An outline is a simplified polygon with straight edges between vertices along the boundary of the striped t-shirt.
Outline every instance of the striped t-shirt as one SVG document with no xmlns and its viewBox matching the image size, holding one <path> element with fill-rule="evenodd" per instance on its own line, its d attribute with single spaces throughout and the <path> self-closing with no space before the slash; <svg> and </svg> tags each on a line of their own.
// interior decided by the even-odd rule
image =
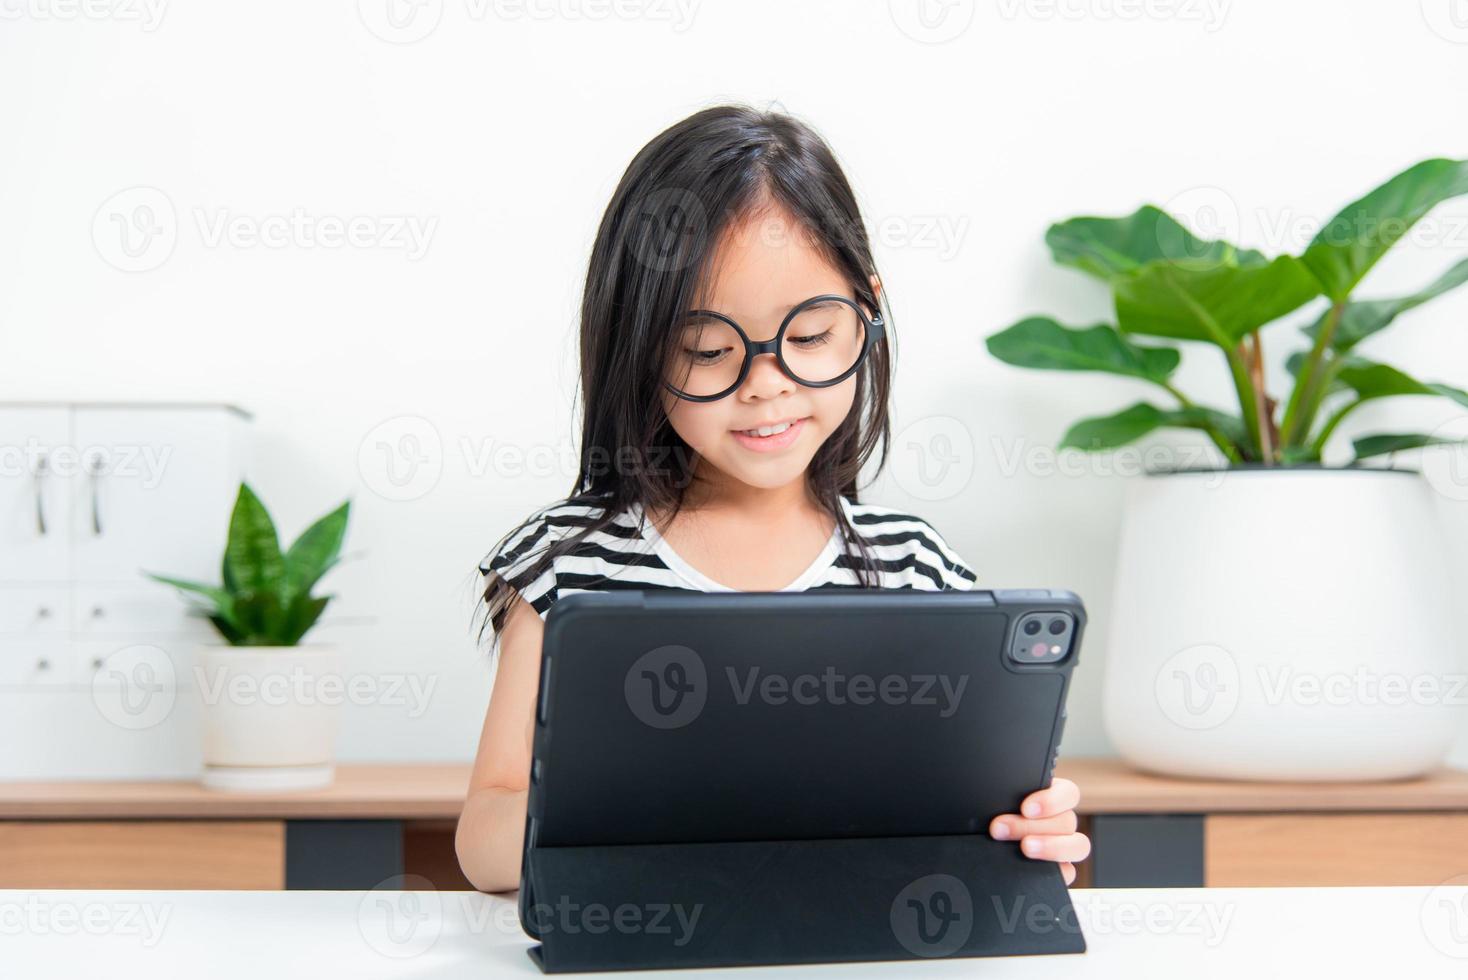
<svg viewBox="0 0 1468 980">
<path fill-rule="evenodd" d="M 544 619 L 556 599 L 580 592 L 622 589 L 705 591 L 737 591 L 699 572 L 674 551 L 635 504 L 618 514 L 607 528 L 588 534 L 571 552 L 557 557 L 549 568 L 531 582 L 528 575 L 546 547 L 562 537 L 573 534 L 603 512 L 596 505 L 562 499 L 533 513 L 497 551 L 485 556 L 478 568 L 484 576 L 497 571 Z M 925 520 L 895 509 L 874 504 L 854 503 L 843 496 L 839 498 L 849 523 L 868 543 L 881 588 L 932 591 L 972 589 L 978 577 Z M 860 551 L 842 539 L 839 524 L 825 547 L 808 568 L 779 592 L 859 586 Z"/>
</svg>

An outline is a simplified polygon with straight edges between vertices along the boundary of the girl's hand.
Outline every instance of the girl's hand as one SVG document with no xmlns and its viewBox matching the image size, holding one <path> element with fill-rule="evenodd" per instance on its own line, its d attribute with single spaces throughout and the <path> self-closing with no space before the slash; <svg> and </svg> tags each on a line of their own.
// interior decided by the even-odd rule
<svg viewBox="0 0 1468 980">
<path fill-rule="evenodd" d="M 1076 877 L 1075 862 L 1082 861 L 1089 855 L 1091 847 L 1088 836 L 1077 832 L 1077 817 L 1075 811 L 1080 799 L 1079 787 L 1072 780 L 1056 777 L 1050 787 L 1030 794 L 1021 802 L 1022 815 L 1004 814 L 995 817 L 989 827 L 990 836 L 997 840 L 1018 840 L 1023 854 L 1030 858 L 1059 862 L 1065 883 L 1068 887 Z"/>
</svg>

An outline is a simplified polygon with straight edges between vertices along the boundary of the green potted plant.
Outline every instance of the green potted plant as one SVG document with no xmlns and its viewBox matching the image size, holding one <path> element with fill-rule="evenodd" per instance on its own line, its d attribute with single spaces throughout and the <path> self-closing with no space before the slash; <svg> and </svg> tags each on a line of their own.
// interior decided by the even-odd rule
<svg viewBox="0 0 1468 980">
<path fill-rule="evenodd" d="M 1412 166 L 1338 212 L 1300 254 L 1273 256 L 1196 236 L 1159 207 L 1146 206 L 1123 218 L 1079 217 L 1052 225 L 1045 238 L 1054 261 L 1098 279 L 1110 292 L 1115 321 L 1076 329 L 1044 316 L 1028 317 L 986 339 L 993 356 L 1024 369 L 1109 372 L 1148 385 L 1162 395 L 1072 425 L 1060 445 L 1088 452 L 1111 450 L 1164 428 L 1193 429 L 1215 449 L 1220 467 L 1154 471 L 1128 488 L 1108 641 L 1104 697 L 1106 728 L 1121 755 L 1145 769 L 1201 777 L 1307 779 L 1394 778 L 1419 774 L 1442 762 L 1457 729 L 1446 697 L 1420 693 L 1445 685 L 1461 670 L 1453 642 L 1446 568 L 1430 486 L 1417 472 L 1366 463 L 1396 452 L 1450 441 L 1425 432 L 1375 432 L 1354 436 L 1349 457 L 1327 464 L 1353 411 L 1378 398 L 1408 395 L 1440 397 L 1468 406 L 1468 392 L 1437 381 L 1424 381 L 1361 353 L 1359 346 L 1410 311 L 1468 281 L 1467 258 L 1408 296 L 1360 299 L 1355 291 L 1375 264 L 1437 204 L 1468 192 L 1468 161 L 1431 159 Z M 1173 381 L 1184 350 L 1212 351 L 1225 371 L 1236 403 L 1227 408 L 1202 404 Z M 1287 351 L 1288 391 L 1269 390 L 1264 333 L 1272 328 Z M 1303 336 L 1277 322 L 1300 310 Z M 1404 681 L 1419 693 L 1384 697 Z"/>
<path fill-rule="evenodd" d="M 350 501 L 311 524 L 283 553 L 270 515 L 251 487 L 242 483 L 235 501 L 222 562 L 220 585 L 203 584 L 149 572 L 143 574 L 181 591 L 197 614 L 207 617 L 226 643 L 201 647 L 195 671 L 202 703 L 204 784 L 216 789 L 271 790 L 328 785 L 333 777 L 333 748 L 340 684 L 338 651 L 333 646 L 302 643 L 333 597 L 311 592 L 323 576 L 338 563 L 349 514 Z"/>
</svg>

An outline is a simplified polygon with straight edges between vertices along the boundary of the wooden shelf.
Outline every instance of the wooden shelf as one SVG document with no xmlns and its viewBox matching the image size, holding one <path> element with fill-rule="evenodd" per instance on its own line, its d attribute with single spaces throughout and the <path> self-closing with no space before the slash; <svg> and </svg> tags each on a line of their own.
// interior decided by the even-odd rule
<svg viewBox="0 0 1468 980">
<path fill-rule="evenodd" d="M 470 769 L 469 764 L 396 764 L 392 765 L 338 765 L 333 785 L 317 790 L 261 793 L 228 793 L 208 790 L 191 781 L 35 782 L 0 783 L 0 819 L 305 819 L 457 819 L 465 799 Z"/>
<path fill-rule="evenodd" d="M 469 775 L 469 764 L 339 765 L 334 785 L 320 790 L 250 794 L 209 791 L 192 782 L 46 782 L 0 783 L 0 819 L 456 819 L 464 801 Z M 1185 780 L 1142 773 L 1114 759 L 1073 758 L 1060 761 L 1056 774 L 1076 781 L 1082 788 L 1081 814 L 1306 812 L 1313 811 L 1468 811 L 1468 770 L 1443 770 L 1429 777 L 1406 781 L 1361 783 L 1271 783 Z"/>
<path fill-rule="evenodd" d="M 454 850 L 454 830 L 466 793 L 471 766 L 466 764 L 338 765 L 335 784 L 320 790 L 247 794 L 209 791 L 194 782 L 0 782 L 0 886 L 154 887 L 366 888 L 396 873 L 422 873 L 439 887 L 466 888 Z M 1459 871 L 1456 856 L 1468 842 L 1468 771 L 1444 770 L 1422 779 L 1366 783 L 1270 783 L 1175 779 L 1139 772 L 1112 758 L 1063 758 L 1056 772 L 1082 786 L 1081 827 L 1093 838 L 1094 855 L 1080 866 L 1083 883 L 1106 887 L 1314 884 L 1434 884 Z M 257 846 L 242 859 L 241 834 Z M 84 855 L 73 868 L 60 855 Z M 192 851 L 173 844 L 191 840 Z"/>
<path fill-rule="evenodd" d="M 1115 759 L 1091 758 L 1061 759 L 1055 774 L 1074 780 L 1082 789 L 1081 814 L 1305 812 L 1320 811 L 1441 811 L 1468 810 L 1468 770 L 1444 769 L 1420 779 L 1383 782 L 1257 782 L 1179 779 L 1140 772 Z"/>
</svg>

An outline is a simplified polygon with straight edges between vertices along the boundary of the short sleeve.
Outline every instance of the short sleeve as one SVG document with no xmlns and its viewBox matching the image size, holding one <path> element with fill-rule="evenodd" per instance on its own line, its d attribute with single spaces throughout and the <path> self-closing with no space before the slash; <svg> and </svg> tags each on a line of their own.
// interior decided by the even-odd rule
<svg viewBox="0 0 1468 980">
<path fill-rule="evenodd" d="M 553 564 L 548 565 L 538 574 L 533 574 L 547 549 L 555 542 L 556 530 L 544 511 L 538 511 L 523 522 L 480 562 L 479 569 L 482 575 L 497 574 L 519 593 L 543 619 L 557 597 L 556 576 Z"/>
<path fill-rule="evenodd" d="M 978 575 L 948 544 L 939 532 L 928 521 L 922 521 L 931 540 L 931 546 L 938 560 L 942 564 L 941 575 L 943 580 L 942 591 L 952 590 L 965 591 L 975 588 L 978 580 Z"/>
</svg>

